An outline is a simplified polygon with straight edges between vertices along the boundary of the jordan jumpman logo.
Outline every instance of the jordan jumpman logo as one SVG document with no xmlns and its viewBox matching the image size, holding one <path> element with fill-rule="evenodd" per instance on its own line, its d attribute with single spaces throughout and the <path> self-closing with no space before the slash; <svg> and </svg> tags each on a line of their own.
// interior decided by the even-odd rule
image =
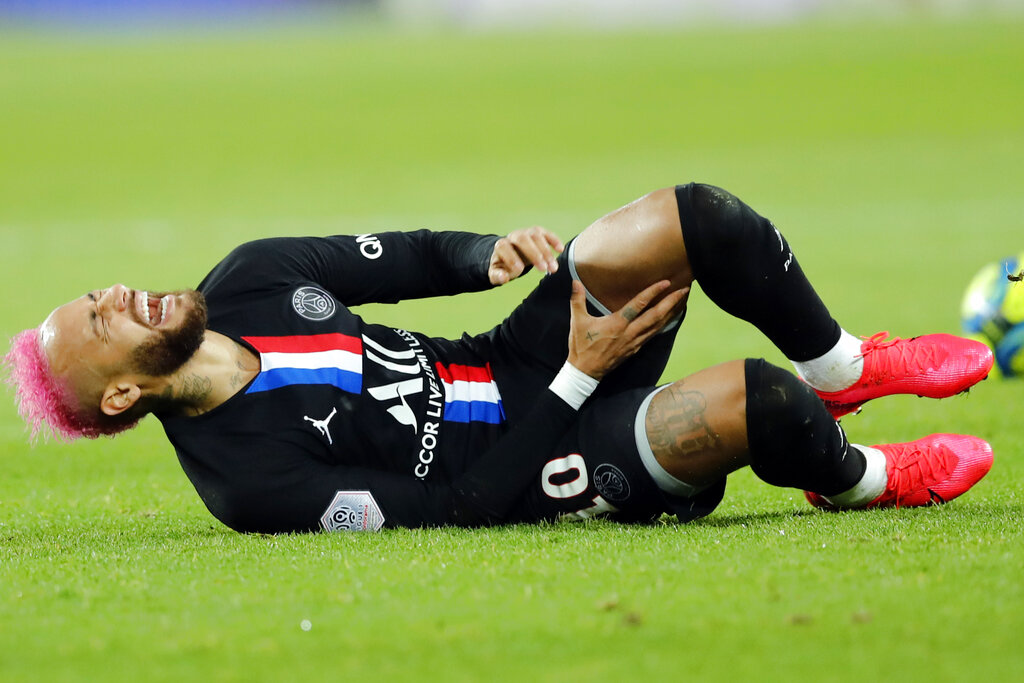
<svg viewBox="0 0 1024 683">
<path fill-rule="evenodd" d="M 327 438 L 329 445 L 334 445 L 329 430 L 328 424 L 335 415 L 337 411 L 335 407 L 328 416 L 322 420 L 316 420 L 304 415 L 304 420 L 309 422 L 323 435 Z"/>
</svg>

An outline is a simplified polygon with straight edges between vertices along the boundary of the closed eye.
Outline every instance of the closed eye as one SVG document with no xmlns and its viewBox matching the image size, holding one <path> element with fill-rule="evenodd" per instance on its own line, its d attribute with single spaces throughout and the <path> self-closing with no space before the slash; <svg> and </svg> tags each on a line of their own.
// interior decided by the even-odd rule
<svg viewBox="0 0 1024 683">
<path fill-rule="evenodd" d="M 97 322 L 98 314 L 95 305 L 90 310 L 89 315 L 90 321 L 90 325 L 95 336 L 100 337 L 101 335 L 99 330 L 97 327 Z M 91 291 L 86 296 L 95 304 L 96 300 L 97 300 L 95 296 Z"/>
</svg>

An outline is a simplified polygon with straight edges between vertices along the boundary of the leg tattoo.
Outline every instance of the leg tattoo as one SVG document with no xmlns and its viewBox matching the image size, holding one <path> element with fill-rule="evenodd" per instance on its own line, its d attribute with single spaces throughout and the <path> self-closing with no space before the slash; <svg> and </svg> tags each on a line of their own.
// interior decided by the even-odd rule
<svg viewBox="0 0 1024 683">
<path fill-rule="evenodd" d="M 665 389 L 650 406 L 647 413 L 646 424 L 648 438 L 653 451 L 657 454 L 666 454 L 676 458 L 684 458 L 704 452 L 718 450 L 721 446 L 721 436 L 712 429 L 707 420 L 707 398 L 701 391 L 688 390 L 674 384 Z"/>
</svg>

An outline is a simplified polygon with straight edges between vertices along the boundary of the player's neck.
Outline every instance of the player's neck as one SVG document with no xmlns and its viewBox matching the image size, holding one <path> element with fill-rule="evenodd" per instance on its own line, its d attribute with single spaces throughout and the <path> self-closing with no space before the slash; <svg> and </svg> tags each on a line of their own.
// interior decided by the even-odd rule
<svg viewBox="0 0 1024 683">
<path fill-rule="evenodd" d="M 162 397 L 175 406 L 177 412 L 183 415 L 196 416 L 212 410 L 232 397 L 258 374 L 260 367 L 259 358 L 248 349 L 222 334 L 207 330 L 203 343 L 191 359 L 180 369 L 167 379 L 165 385 L 160 391 Z"/>
</svg>

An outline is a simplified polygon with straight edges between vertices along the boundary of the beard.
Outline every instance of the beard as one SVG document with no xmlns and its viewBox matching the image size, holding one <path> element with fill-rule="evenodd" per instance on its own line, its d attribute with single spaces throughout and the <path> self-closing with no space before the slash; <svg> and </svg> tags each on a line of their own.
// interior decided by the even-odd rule
<svg viewBox="0 0 1024 683">
<path fill-rule="evenodd" d="M 171 294 L 181 295 L 187 306 L 183 320 L 176 328 L 170 329 L 156 330 L 157 336 L 141 344 L 132 352 L 132 363 L 137 372 L 156 377 L 169 375 L 180 369 L 198 350 L 203 341 L 206 329 L 208 313 L 205 298 L 202 293 L 195 290 L 183 290 L 175 292 L 151 293 L 150 296 L 162 297 Z"/>
</svg>

